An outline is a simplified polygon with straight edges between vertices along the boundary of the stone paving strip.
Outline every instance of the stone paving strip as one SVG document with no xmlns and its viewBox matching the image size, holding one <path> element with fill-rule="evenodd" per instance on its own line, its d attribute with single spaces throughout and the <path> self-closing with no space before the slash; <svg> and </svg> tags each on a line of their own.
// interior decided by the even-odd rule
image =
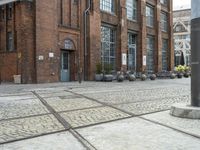
<svg viewBox="0 0 200 150">
<path fill-rule="evenodd" d="M 7 144 L 0 145 L 0 150 L 87 150 L 86 148 L 82 146 L 82 145 L 71 133 L 67 132 L 63 132 L 59 133 L 48 135 L 30 139 L 25 140 Z"/>
<path fill-rule="evenodd" d="M 73 94 L 69 93 L 69 92 L 63 91 L 62 90 L 57 92 L 51 92 L 51 93 L 38 93 L 42 98 L 49 98 L 49 97 L 58 97 L 58 96 L 72 96 Z M 37 93 L 37 92 L 36 93 Z"/>
<path fill-rule="evenodd" d="M 182 118 L 174 117 L 169 114 L 169 111 L 163 111 L 165 112 L 161 112 L 153 114 L 145 115 L 141 117 L 152 121 L 155 122 L 165 125 L 170 127 L 195 136 L 199 138 L 200 138 L 200 120 L 198 119 L 186 119 Z"/>
<path fill-rule="evenodd" d="M 81 110 L 73 111 L 69 112 L 61 113 L 60 114 L 73 128 L 80 127 L 97 124 L 100 123 L 111 121 L 124 118 L 130 117 L 131 116 L 127 114 L 120 111 L 116 109 L 110 108 L 112 107 L 96 107 L 98 108 L 93 108 Z"/>
<path fill-rule="evenodd" d="M 66 99 L 66 97 L 47 98 L 44 98 L 47 103 L 56 111 L 58 112 L 65 111 L 69 111 L 73 110 L 82 109 L 93 107 L 102 106 L 102 105 L 96 102 L 89 100 L 85 98 L 76 98 L 74 95 L 74 98 Z M 65 99 L 60 99 L 63 98 Z"/>
<path fill-rule="evenodd" d="M 108 104 L 117 104 L 124 103 L 141 101 L 150 100 L 161 99 L 171 97 L 176 97 L 185 95 L 189 95 L 188 89 L 186 88 L 178 88 L 180 89 L 172 88 L 167 88 L 165 89 L 155 89 L 139 91 L 129 90 L 124 90 L 116 92 L 109 92 L 99 93 L 87 94 L 83 94 L 83 95 L 97 100 Z"/>
<path fill-rule="evenodd" d="M 200 140 L 194 137 L 184 134 L 163 126 L 138 118 L 131 118 L 129 119 L 121 120 L 109 123 L 97 125 L 89 127 L 79 129 L 75 130 L 80 134 L 98 150 L 199 150 L 200 146 Z"/>
<path fill-rule="evenodd" d="M 2 120 L 15 118 L 31 116 L 36 115 L 46 114 L 49 113 L 49 112 L 43 104 L 37 99 L 29 99 L 25 100 L 0 100 L 0 121 Z"/>
<path fill-rule="evenodd" d="M 0 144 L 8 142 L 32 137 L 41 135 L 55 132 L 62 131 L 65 129 L 57 120 L 53 115 L 45 115 L 43 116 L 30 117 L 28 118 L 18 119 L 7 121 L 0 121 Z"/>
<path fill-rule="evenodd" d="M 148 101 L 132 103 L 125 104 L 115 105 L 114 106 L 120 109 L 133 113 L 135 115 L 141 115 L 149 113 L 153 113 L 154 112 L 166 110 L 170 109 L 173 104 L 176 103 L 188 103 L 189 101 L 189 96 L 180 96 L 178 97 L 174 97 L 162 99 L 152 101 Z"/>
</svg>

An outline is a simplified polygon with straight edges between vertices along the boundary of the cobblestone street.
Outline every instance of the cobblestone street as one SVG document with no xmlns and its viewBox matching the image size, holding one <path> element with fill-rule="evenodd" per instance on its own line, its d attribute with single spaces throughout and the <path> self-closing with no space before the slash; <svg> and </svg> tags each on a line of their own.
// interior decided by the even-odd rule
<svg viewBox="0 0 200 150">
<path fill-rule="evenodd" d="M 135 149 L 148 150 L 191 149 L 198 150 L 200 145 L 200 134 L 199 130 L 200 120 L 192 120 L 176 118 L 169 115 L 169 110 L 172 104 L 177 103 L 190 103 L 190 79 L 176 79 L 172 80 L 141 81 L 131 82 L 126 81 L 122 83 L 84 82 L 81 85 L 76 82 L 68 83 L 40 84 L 36 85 L 0 85 L 0 150 L 9 150 L 14 149 L 18 150 L 25 149 L 58 149 L 77 150 L 81 149 L 116 150 L 130 150 Z M 54 140 L 53 148 L 48 142 L 60 137 L 62 140 L 58 141 Z M 50 141 L 45 140 L 46 137 Z M 171 139 L 168 141 L 164 140 Z"/>
</svg>

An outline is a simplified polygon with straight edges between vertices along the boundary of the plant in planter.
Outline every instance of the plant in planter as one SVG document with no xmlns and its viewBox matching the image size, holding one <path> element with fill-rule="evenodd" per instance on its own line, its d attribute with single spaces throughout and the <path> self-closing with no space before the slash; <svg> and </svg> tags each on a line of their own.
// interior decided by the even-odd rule
<svg viewBox="0 0 200 150">
<path fill-rule="evenodd" d="M 184 72 L 184 77 L 187 78 L 190 76 L 190 70 L 191 70 L 189 66 L 183 66 L 185 67 Z"/>
<path fill-rule="evenodd" d="M 96 81 L 102 81 L 103 79 L 102 67 L 101 63 L 97 63 L 96 66 L 95 80 Z"/>
<path fill-rule="evenodd" d="M 111 73 L 112 69 L 112 65 L 110 64 L 104 64 L 103 78 L 103 82 L 104 81 L 112 82 L 113 80 L 113 75 Z"/>
<path fill-rule="evenodd" d="M 183 67 L 185 66 L 180 65 L 175 68 L 175 69 L 177 73 L 177 77 L 180 78 L 182 78 L 184 73 L 185 68 Z"/>
<path fill-rule="evenodd" d="M 156 79 L 156 75 L 155 74 L 151 74 L 150 76 L 150 80 L 155 80 Z"/>
</svg>

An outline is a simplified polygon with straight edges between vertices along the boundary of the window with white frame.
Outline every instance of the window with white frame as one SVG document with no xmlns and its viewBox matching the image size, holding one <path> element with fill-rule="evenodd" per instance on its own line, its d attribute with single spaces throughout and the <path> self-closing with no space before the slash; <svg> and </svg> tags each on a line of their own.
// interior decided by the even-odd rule
<svg viewBox="0 0 200 150">
<path fill-rule="evenodd" d="M 128 19 L 136 21 L 137 19 L 137 0 L 128 0 L 126 1 L 127 13 L 127 17 Z"/>
<path fill-rule="evenodd" d="M 116 33 L 114 29 L 110 27 L 104 26 L 102 26 L 101 29 L 101 60 L 103 69 L 105 69 L 104 67 L 109 65 L 112 70 L 115 70 L 116 58 Z"/>
<path fill-rule="evenodd" d="M 147 26 L 152 27 L 154 26 L 154 10 L 153 6 L 149 5 L 147 5 L 146 8 L 146 22 Z"/>
<path fill-rule="evenodd" d="M 154 56 L 155 42 L 155 38 L 152 36 L 147 36 L 147 73 L 153 73 L 154 71 Z"/>
<path fill-rule="evenodd" d="M 167 31 L 168 26 L 167 23 L 167 13 L 165 12 L 161 12 L 161 27 L 162 31 L 168 32 Z"/>
<path fill-rule="evenodd" d="M 109 12 L 114 13 L 114 0 L 100 0 L 100 8 L 101 10 Z"/>
<path fill-rule="evenodd" d="M 168 44 L 168 40 L 167 39 L 163 39 L 162 42 L 162 69 L 163 71 L 167 71 L 168 65 L 167 58 Z"/>
<path fill-rule="evenodd" d="M 136 55 L 137 55 L 136 50 L 136 41 L 137 35 L 133 33 L 128 33 L 128 60 L 127 58 L 128 62 L 128 70 L 136 72 L 136 58 L 137 60 Z"/>
</svg>

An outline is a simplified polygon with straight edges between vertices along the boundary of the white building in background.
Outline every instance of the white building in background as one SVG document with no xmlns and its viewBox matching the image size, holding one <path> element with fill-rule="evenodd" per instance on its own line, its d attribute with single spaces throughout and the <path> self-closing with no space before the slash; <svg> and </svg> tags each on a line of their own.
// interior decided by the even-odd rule
<svg viewBox="0 0 200 150">
<path fill-rule="evenodd" d="M 190 36 L 191 30 L 190 32 L 191 24 L 191 9 L 185 9 L 183 10 L 177 10 L 173 12 L 173 22 L 174 38 L 174 42 L 175 60 L 175 66 L 180 65 L 190 65 L 191 48 L 190 41 Z"/>
</svg>

